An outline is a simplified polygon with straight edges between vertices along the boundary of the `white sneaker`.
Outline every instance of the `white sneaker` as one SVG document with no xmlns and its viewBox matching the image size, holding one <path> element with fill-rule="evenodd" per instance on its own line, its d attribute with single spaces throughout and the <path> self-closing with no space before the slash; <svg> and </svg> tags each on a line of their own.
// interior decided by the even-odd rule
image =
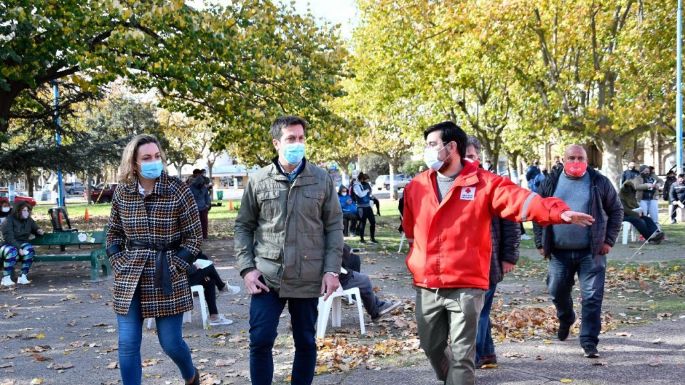
<svg viewBox="0 0 685 385">
<path fill-rule="evenodd" d="M 17 283 L 20 284 L 25 285 L 31 283 L 31 280 L 30 282 L 25 274 L 23 274 L 18 278 Z"/>
<path fill-rule="evenodd" d="M 211 326 L 229 325 L 233 323 L 233 320 L 228 319 L 224 317 L 224 316 L 220 314 L 216 320 L 212 320 L 210 317 L 209 324 Z"/>
<path fill-rule="evenodd" d="M 10 287 L 15 285 L 16 284 L 12 281 L 11 276 L 7 275 L 9 276 L 4 276 L 0 282 L 0 285 L 7 287 Z"/>
</svg>

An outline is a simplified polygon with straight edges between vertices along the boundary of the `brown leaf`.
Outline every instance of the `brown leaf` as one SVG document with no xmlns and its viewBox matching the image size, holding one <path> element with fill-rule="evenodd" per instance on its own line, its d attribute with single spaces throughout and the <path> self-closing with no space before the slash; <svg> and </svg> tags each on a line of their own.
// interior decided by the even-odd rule
<svg viewBox="0 0 685 385">
<path fill-rule="evenodd" d="M 150 358 L 152 359 L 147 359 L 143 360 L 142 366 L 145 367 L 153 366 L 160 362 L 162 360 L 155 358 Z"/>
<path fill-rule="evenodd" d="M 39 362 L 48 361 L 52 359 L 38 353 L 35 353 L 31 355 L 35 361 Z"/>
</svg>

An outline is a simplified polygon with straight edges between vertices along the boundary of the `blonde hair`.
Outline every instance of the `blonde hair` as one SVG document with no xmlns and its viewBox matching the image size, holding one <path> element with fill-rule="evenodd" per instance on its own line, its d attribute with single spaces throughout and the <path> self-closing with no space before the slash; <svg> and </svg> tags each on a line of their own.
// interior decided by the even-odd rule
<svg viewBox="0 0 685 385">
<path fill-rule="evenodd" d="M 146 144 L 153 143 L 157 145 L 162 159 L 163 169 L 166 173 L 166 156 L 160 143 L 155 136 L 147 134 L 141 134 L 136 136 L 128 143 L 123 152 L 121 162 L 118 171 L 118 179 L 120 183 L 130 183 L 136 181 L 138 176 L 138 168 L 136 163 L 139 147 Z"/>
</svg>

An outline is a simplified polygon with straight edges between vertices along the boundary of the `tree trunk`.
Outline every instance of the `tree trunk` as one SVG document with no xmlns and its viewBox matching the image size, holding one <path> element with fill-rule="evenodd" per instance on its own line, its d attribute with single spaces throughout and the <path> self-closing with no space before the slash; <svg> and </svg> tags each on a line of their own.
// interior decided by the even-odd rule
<svg viewBox="0 0 685 385">
<path fill-rule="evenodd" d="M 622 171 L 622 164 L 621 162 L 623 150 L 623 141 L 617 138 L 611 137 L 604 135 L 601 141 L 603 149 L 602 154 L 602 166 L 603 164 L 602 172 L 610 181 L 617 190 L 620 188 L 619 184 Z"/>
<path fill-rule="evenodd" d="M 7 92 L 0 92 L 0 134 L 4 134 L 8 132 L 9 128 L 9 118 L 12 105 L 21 90 L 22 89 L 11 89 Z"/>
<path fill-rule="evenodd" d="M 27 188 L 28 196 L 33 197 L 34 197 L 34 183 L 31 170 L 30 168 L 25 171 L 25 173 L 27 184 Z"/>
<path fill-rule="evenodd" d="M 392 161 L 390 162 L 389 163 L 389 184 L 390 198 L 397 200 L 398 199 L 397 195 L 398 195 L 395 189 L 394 175 L 395 173 L 395 167 Z"/>
<path fill-rule="evenodd" d="M 92 204 L 91 193 L 90 173 L 86 172 L 85 177 L 85 193 L 87 201 L 87 204 Z"/>
</svg>

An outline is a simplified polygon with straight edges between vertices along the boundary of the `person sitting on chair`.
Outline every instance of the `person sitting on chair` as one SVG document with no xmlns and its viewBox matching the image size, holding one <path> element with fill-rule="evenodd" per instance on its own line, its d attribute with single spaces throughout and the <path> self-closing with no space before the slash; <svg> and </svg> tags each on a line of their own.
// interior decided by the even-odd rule
<svg viewBox="0 0 685 385">
<path fill-rule="evenodd" d="M 370 315 L 373 322 L 377 322 L 384 316 L 403 304 L 398 301 L 388 301 L 380 300 L 375 294 L 369 276 L 360 272 L 360 257 L 352 252 L 351 248 L 346 243 L 343 248 L 342 266 L 344 270 L 339 276 L 340 284 L 344 290 L 356 287 L 359 288 L 362 302 L 368 314 Z"/>
<path fill-rule="evenodd" d="M 216 297 L 216 290 L 223 292 L 230 288 L 234 295 L 239 291 L 238 287 L 228 285 L 222 280 L 213 264 L 206 265 L 206 263 L 198 262 L 203 260 L 207 261 L 210 259 L 200 251 L 194 263 L 196 269 L 188 274 L 188 281 L 190 286 L 199 285 L 203 286 L 204 291 L 209 313 L 209 326 L 229 325 L 234 322 L 218 312 Z"/>
<path fill-rule="evenodd" d="M 624 216 L 623 221 L 627 221 L 633 225 L 643 237 L 651 243 L 659 244 L 665 236 L 663 232 L 659 230 L 654 221 L 647 215 L 640 206 L 637 200 L 635 186 L 633 180 L 627 180 L 621 188 L 619 194 L 620 200 L 624 210 Z"/>
</svg>

